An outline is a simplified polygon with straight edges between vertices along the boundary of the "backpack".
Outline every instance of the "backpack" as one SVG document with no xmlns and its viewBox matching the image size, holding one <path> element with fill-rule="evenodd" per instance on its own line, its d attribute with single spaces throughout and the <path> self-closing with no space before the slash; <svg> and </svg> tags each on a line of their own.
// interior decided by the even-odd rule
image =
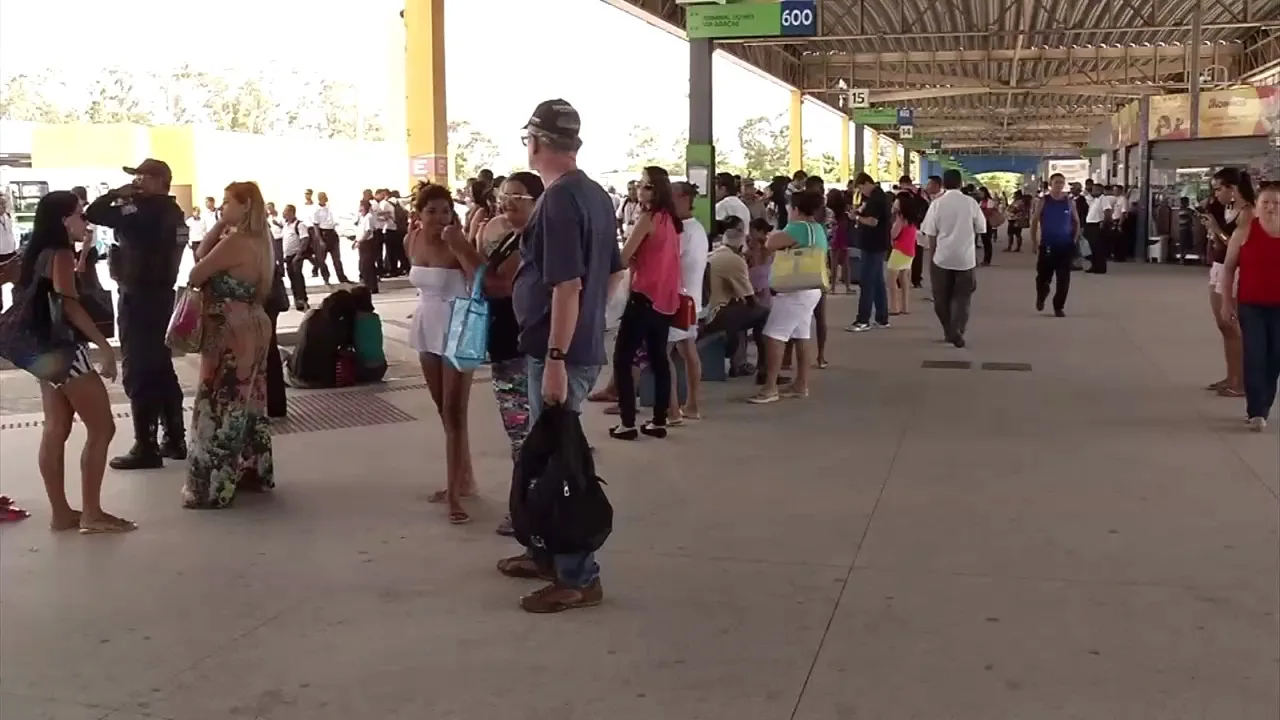
<svg viewBox="0 0 1280 720">
<path fill-rule="evenodd" d="M 398 231 L 406 231 L 409 223 L 409 217 L 408 213 L 399 201 L 392 201 L 394 221 L 397 227 Z"/>
<path fill-rule="evenodd" d="M 578 414 L 562 405 L 544 407 L 520 449 L 513 473 L 509 507 L 516 538 L 525 547 L 544 553 L 559 554 L 594 552 L 602 546 L 612 531 L 613 509 L 603 489 L 604 481 L 596 475 L 594 461 Z"/>
</svg>

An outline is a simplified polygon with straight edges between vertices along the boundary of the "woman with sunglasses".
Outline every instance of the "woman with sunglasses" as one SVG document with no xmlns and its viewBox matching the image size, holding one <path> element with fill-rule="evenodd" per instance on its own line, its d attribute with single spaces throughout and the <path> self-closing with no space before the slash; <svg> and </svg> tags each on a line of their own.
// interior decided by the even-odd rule
<svg viewBox="0 0 1280 720">
<path fill-rule="evenodd" d="M 529 410 L 527 360 L 518 348 L 519 327 L 512 301 L 513 282 L 520 263 L 519 245 L 523 231 L 544 188 L 541 177 L 531 172 L 516 172 L 501 185 L 497 199 L 501 213 L 487 224 L 482 232 L 480 252 L 486 259 L 487 270 L 484 280 L 484 291 L 489 303 L 490 318 L 488 351 L 493 389 L 504 430 L 508 437 L 514 464 L 528 430 Z M 514 533 L 508 514 L 498 528 L 497 533 L 508 537 Z"/>
<path fill-rule="evenodd" d="M 641 434 L 657 438 L 666 438 L 672 377 L 670 364 L 666 361 L 669 330 L 680 303 L 681 275 L 679 253 L 679 237 L 683 227 L 677 211 L 669 175 L 665 169 L 652 166 L 644 168 L 638 193 L 643 210 L 621 252 L 622 263 L 631 271 L 631 293 L 619 325 L 613 356 L 613 373 L 617 388 L 621 423 L 609 431 L 611 438 L 634 441 Z M 641 426 L 636 426 L 637 402 L 634 381 L 631 370 L 636 354 L 643 347 L 650 361 L 649 367 L 654 379 L 654 398 L 653 419 Z"/>
<path fill-rule="evenodd" d="M 1225 378 L 1205 387 L 1223 397 L 1244 397 L 1243 378 L 1243 346 L 1238 322 L 1224 320 L 1229 315 L 1223 312 L 1223 288 L 1227 278 L 1234 278 L 1224 272 L 1229 241 L 1239 226 L 1247 229 L 1252 218 L 1255 195 L 1249 175 L 1237 168 L 1222 168 L 1212 177 L 1213 197 L 1202 217 L 1213 262 L 1209 276 L 1209 296 L 1211 309 L 1223 340 L 1227 374 Z"/>
<path fill-rule="evenodd" d="M 103 511 L 100 501 L 108 449 L 116 428 L 103 378 L 115 379 L 116 363 L 113 349 L 79 301 L 75 277 L 76 260 L 73 243 L 85 241 L 88 229 L 81 200 L 72 192 L 54 191 L 41 198 L 36 209 L 31 238 L 22 256 L 17 285 L 25 293 L 35 283 L 45 283 L 49 299 L 58 298 L 67 326 L 79 340 L 69 345 L 45 347 L 37 356 L 13 364 L 39 377 L 45 418 L 39 449 L 39 468 L 52 509 L 51 528 L 55 531 L 78 529 L 81 534 L 120 533 L 137 529 L 134 523 Z M 87 437 L 80 457 L 82 508 L 76 511 L 69 504 L 64 487 L 65 447 L 76 415 L 83 421 Z M 103 359 L 101 371 L 94 371 L 86 339 L 97 347 Z M 45 302 L 46 295 L 40 293 L 34 302 Z"/>
</svg>

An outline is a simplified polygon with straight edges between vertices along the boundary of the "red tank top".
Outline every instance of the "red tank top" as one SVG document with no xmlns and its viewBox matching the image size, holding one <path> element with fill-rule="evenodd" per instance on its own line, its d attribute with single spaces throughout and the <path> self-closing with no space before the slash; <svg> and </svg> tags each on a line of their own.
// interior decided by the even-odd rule
<svg viewBox="0 0 1280 720">
<path fill-rule="evenodd" d="M 1280 306 L 1280 236 L 1272 236 L 1263 227 L 1260 221 L 1255 218 L 1252 222 L 1247 240 L 1240 248 L 1238 263 L 1238 285 L 1237 298 L 1239 303 L 1253 305 Z"/>
<path fill-rule="evenodd" d="M 674 314 L 678 310 L 681 279 L 679 256 L 679 235 L 676 231 L 671 216 L 664 212 L 659 212 L 652 215 L 653 224 L 648 236 L 644 239 L 632 260 L 632 270 L 631 289 L 648 297 L 657 312 L 664 315 Z"/>
</svg>

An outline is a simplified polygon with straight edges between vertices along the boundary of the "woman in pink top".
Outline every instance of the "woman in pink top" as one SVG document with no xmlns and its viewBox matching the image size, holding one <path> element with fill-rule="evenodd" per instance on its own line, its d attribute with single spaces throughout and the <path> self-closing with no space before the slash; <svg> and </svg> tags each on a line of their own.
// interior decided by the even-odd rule
<svg viewBox="0 0 1280 720">
<path fill-rule="evenodd" d="M 681 273 L 679 257 L 679 240 L 682 224 L 676 213 L 672 189 L 668 173 L 663 168 L 647 167 L 643 172 L 638 191 L 642 212 L 622 250 L 622 261 L 631 271 L 631 293 L 619 324 L 613 358 L 613 371 L 617 386 L 621 423 L 608 432 L 615 439 L 636 440 L 641 433 L 656 438 L 665 438 L 672 377 L 670 364 L 659 359 L 666 357 L 668 336 L 673 318 L 680 306 Z M 643 347 L 650 359 L 649 367 L 654 379 L 654 409 L 652 421 L 636 428 L 636 394 L 631 367 L 637 351 Z"/>
<path fill-rule="evenodd" d="M 888 301 L 890 315 L 909 314 L 909 300 L 911 284 L 910 271 L 917 248 L 918 228 L 923 219 L 924 205 L 920 198 L 909 192 L 899 192 L 893 204 L 893 225 L 891 229 L 892 248 L 887 264 L 889 296 Z"/>
</svg>

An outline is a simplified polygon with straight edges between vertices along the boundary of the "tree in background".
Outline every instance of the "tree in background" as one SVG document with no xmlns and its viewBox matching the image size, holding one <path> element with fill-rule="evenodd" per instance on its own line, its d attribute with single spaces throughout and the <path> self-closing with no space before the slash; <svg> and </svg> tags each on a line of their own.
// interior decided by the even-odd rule
<svg viewBox="0 0 1280 720">
<path fill-rule="evenodd" d="M 834 187 L 841 183 L 839 158 L 830 153 L 823 153 L 816 158 L 806 153 L 804 169 L 809 176 L 822 177 L 828 187 Z"/>
<path fill-rule="evenodd" d="M 326 138 L 383 139 L 384 131 L 379 112 L 365 112 L 355 87 L 314 76 L 289 87 L 266 87 L 263 78 L 213 73 L 184 65 L 169 73 L 134 73 L 117 68 L 102 68 L 94 75 L 75 78 L 76 84 L 52 82 L 49 77 L 19 75 L 8 78 L 0 90 L 0 119 L 53 123 L 86 122 L 96 123 L 179 124 L 209 124 L 222 130 L 269 135 L 296 133 Z"/>
<path fill-rule="evenodd" d="M 448 140 L 450 152 L 453 156 L 453 173 L 455 178 L 460 181 L 478 176 L 480 169 L 491 168 L 499 154 L 497 145 L 485 134 L 475 129 L 466 121 L 453 121 L 448 124 Z"/>
<path fill-rule="evenodd" d="M 994 196 L 1007 198 L 1012 196 L 1012 193 L 1022 187 L 1023 176 L 1019 173 L 997 171 L 977 174 L 974 178 L 976 182 L 987 188 Z"/>
<path fill-rule="evenodd" d="M 788 175 L 790 139 L 789 127 L 780 114 L 774 118 L 760 116 L 747 119 L 739 128 L 737 137 L 742 154 L 742 175 L 749 178 L 767 180 L 778 175 Z"/>
<path fill-rule="evenodd" d="M 654 129 L 648 126 L 636 124 L 631 130 L 629 136 L 630 140 L 626 155 L 626 170 L 639 174 L 644 167 L 653 166 L 665 168 L 672 176 L 683 176 L 685 172 L 685 157 L 687 145 L 687 132 L 671 141 L 660 138 Z"/>
</svg>

